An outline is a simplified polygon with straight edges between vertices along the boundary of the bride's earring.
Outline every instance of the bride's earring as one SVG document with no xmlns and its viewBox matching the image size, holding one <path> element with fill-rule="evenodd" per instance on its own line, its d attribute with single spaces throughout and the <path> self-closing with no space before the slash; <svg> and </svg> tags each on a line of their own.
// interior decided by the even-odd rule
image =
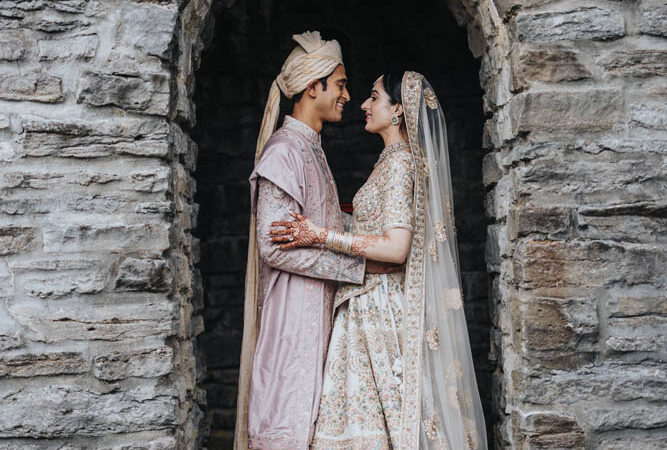
<svg viewBox="0 0 667 450">
<path fill-rule="evenodd" d="M 399 125 L 400 121 L 398 117 L 399 116 L 392 116 L 391 119 L 391 124 L 394 125 Z"/>
</svg>

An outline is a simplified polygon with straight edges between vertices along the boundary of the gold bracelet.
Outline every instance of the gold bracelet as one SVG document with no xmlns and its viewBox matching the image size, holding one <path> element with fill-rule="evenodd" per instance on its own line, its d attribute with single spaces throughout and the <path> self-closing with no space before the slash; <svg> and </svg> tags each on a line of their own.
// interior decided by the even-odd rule
<svg viewBox="0 0 667 450">
<path fill-rule="evenodd" d="M 350 254 L 353 243 L 354 235 L 350 233 L 342 233 L 331 230 L 328 230 L 325 245 L 327 249 L 341 253 Z"/>
</svg>

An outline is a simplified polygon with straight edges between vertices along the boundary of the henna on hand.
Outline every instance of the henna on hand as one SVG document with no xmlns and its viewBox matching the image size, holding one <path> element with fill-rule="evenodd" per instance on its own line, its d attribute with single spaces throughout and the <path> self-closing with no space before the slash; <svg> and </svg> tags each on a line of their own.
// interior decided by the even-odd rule
<svg viewBox="0 0 667 450">
<path fill-rule="evenodd" d="M 273 236 L 271 240 L 275 243 L 288 242 L 279 246 L 279 248 L 285 250 L 300 247 L 309 247 L 318 244 L 323 244 L 326 240 L 327 230 L 316 226 L 308 219 L 304 216 L 299 214 L 290 212 L 291 215 L 297 219 L 296 221 L 282 221 L 274 222 L 270 225 L 283 228 L 272 230 L 269 233 Z"/>
<path fill-rule="evenodd" d="M 367 248 L 373 245 L 383 237 L 381 236 L 355 236 L 351 249 L 351 254 L 355 256 L 364 256 L 364 253 Z"/>
</svg>

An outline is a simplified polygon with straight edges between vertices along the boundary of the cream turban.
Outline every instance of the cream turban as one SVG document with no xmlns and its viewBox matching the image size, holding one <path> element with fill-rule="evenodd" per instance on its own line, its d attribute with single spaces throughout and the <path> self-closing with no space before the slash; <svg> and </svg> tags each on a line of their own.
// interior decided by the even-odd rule
<svg viewBox="0 0 667 450">
<path fill-rule="evenodd" d="M 308 32 L 295 35 L 291 38 L 299 44 L 289 55 L 283 65 L 280 73 L 272 83 L 257 143 L 255 160 L 257 161 L 266 142 L 275 129 L 279 112 L 280 90 L 289 99 L 301 92 L 314 80 L 327 76 L 335 70 L 338 65 L 343 64 L 341 48 L 337 41 L 333 40 L 327 41 L 322 40 L 319 31 Z"/>
</svg>

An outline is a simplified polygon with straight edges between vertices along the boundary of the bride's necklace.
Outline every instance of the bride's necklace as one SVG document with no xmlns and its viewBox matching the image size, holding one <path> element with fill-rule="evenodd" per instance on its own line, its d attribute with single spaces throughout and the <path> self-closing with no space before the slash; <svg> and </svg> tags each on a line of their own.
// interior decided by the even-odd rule
<svg viewBox="0 0 667 450">
<path fill-rule="evenodd" d="M 378 165 L 391 154 L 399 151 L 408 149 L 410 147 L 406 141 L 399 141 L 386 146 L 383 150 L 374 166 Z"/>
</svg>

